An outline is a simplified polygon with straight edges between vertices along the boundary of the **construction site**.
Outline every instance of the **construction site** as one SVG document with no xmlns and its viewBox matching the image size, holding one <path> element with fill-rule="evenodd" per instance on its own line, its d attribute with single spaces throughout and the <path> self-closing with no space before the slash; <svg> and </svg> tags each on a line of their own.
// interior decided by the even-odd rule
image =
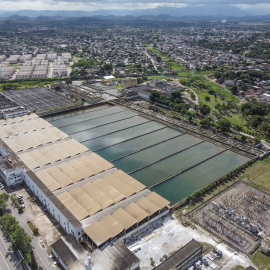
<svg viewBox="0 0 270 270">
<path fill-rule="evenodd" d="M 254 252 L 258 246 L 260 241 L 267 238 L 270 234 L 270 195 L 248 185 L 241 181 L 236 183 L 228 189 L 220 193 L 216 196 L 199 207 L 191 211 L 187 216 L 195 223 L 201 226 L 208 231 L 215 235 L 220 239 L 224 241 L 235 249 L 248 255 Z"/>
</svg>

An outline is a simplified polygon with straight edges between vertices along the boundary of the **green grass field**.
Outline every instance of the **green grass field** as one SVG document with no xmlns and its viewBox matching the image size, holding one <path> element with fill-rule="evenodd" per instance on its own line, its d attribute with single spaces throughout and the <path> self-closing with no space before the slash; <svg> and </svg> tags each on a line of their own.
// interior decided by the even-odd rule
<svg viewBox="0 0 270 270">
<path fill-rule="evenodd" d="M 170 58 L 167 54 L 158 50 L 154 48 L 148 44 L 145 44 L 148 50 L 152 51 L 155 55 L 160 57 L 162 61 L 166 63 L 168 67 L 169 67 L 174 71 L 184 70 L 187 69 L 175 61 Z"/>
<path fill-rule="evenodd" d="M 269 193 L 270 193 L 270 156 L 269 156 L 263 160 L 257 162 L 251 167 L 247 168 L 243 174 L 241 176 L 242 179 L 256 187 L 260 188 Z"/>
<path fill-rule="evenodd" d="M 230 269 L 233 270 L 243 270 L 246 268 L 240 265 L 238 265 Z"/>
<path fill-rule="evenodd" d="M 238 98 L 216 83 L 212 82 L 203 76 L 212 72 L 206 71 L 202 71 L 193 76 L 182 78 L 180 78 L 180 82 L 184 84 L 188 87 L 192 89 L 197 93 L 199 100 L 199 105 L 207 104 L 211 109 L 212 113 L 217 114 L 221 117 L 229 121 L 233 125 L 238 125 L 243 127 L 244 132 L 250 131 L 248 132 L 255 132 L 251 127 L 247 125 L 246 119 L 242 117 L 242 115 L 238 113 L 236 109 L 231 109 L 226 111 L 222 110 L 218 113 L 215 105 L 220 104 L 220 105 L 224 104 L 226 105 L 227 103 L 225 99 L 229 102 L 237 104 L 240 100 Z M 217 95 L 210 94 L 209 91 L 214 91 Z M 210 100 L 204 100 L 207 96 Z"/>
<path fill-rule="evenodd" d="M 253 262 L 256 267 L 260 270 L 270 270 L 270 257 L 260 252 L 262 251 L 258 250 L 255 253 L 250 256 L 251 261 Z"/>
</svg>

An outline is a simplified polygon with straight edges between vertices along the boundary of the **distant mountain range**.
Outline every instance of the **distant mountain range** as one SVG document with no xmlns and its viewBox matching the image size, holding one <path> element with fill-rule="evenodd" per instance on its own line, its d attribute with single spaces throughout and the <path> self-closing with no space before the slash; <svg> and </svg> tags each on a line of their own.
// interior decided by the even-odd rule
<svg viewBox="0 0 270 270">
<path fill-rule="evenodd" d="M 32 18 L 41 16 L 50 17 L 81 17 L 104 16 L 126 16 L 128 15 L 137 17 L 140 16 L 150 15 L 154 16 L 163 15 L 167 15 L 175 17 L 192 16 L 199 16 L 232 17 L 237 17 L 250 16 L 255 15 L 234 6 L 229 5 L 225 5 L 217 4 L 219 5 L 210 4 L 212 5 L 192 6 L 188 6 L 183 8 L 167 7 L 157 7 L 153 9 L 133 10 L 108 10 L 86 11 L 64 11 L 38 10 L 22 10 L 13 12 L 11 11 L 0 11 L 0 18 L 7 18 L 15 15 L 31 17 Z"/>
</svg>

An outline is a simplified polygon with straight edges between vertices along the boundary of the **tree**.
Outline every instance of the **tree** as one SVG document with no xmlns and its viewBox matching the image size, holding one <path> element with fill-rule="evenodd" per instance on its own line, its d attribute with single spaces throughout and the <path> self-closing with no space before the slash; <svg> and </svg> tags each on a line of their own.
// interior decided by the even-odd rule
<svg viewBox="0 0 270 270">
<path fill-rule="evenodd" d="M 230 129 L 231 125 L 229 121 L 225 119 L 221 119 L 217 122 L 216 127 L 217 129 L 223 132 L 228 132 Z"/>
<path fill-rule="evenodd" d="M 208 105 L 204 104 L 199 106 L 199 110 L 202 115 L 205 115 L 210 113 L 211 109 Z"/>
<path fill-rule="evenodd" d="M 211 126 L 213 124 L 213 120 L 211 116 L 207 116 L 209 117 L 204 118 L 200 121 L 200 125 L 205 126 Z"/>
<path fill-rule="evenodd" d="M 205 96 L 205 101 L 209 102 L 210 101 L 210 97 L 209 96 Z"/>
<path fill-rule="evenodd" d="M 6 202 L 8 201 L 9 197 L 10 196 L 6 193 L 4 193 L 0 195 L 0 212 L 3 214 L 6 210 L 7 206 Z"/>
<path fill-rule="evenodd" d="M 238 89 L 236 85 L 233 85 L 230 90 L 231 90 L 232 94 L 236 95 L 234 94 L 236 94 Z"/>
</svg>

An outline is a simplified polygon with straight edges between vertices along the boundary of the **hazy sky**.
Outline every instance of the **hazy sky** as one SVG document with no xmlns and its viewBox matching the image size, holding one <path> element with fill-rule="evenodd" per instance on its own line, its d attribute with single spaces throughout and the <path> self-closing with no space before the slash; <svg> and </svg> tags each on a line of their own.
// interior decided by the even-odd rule
<svg viewBox="0 0 270 270">
<path fill-rule="evenodd" d="M 0 10 L 20 10 L 25 9 L 42 10 L 46 9 L 53 10 L 87 10 L 110 9 L 139 9 L 154 8 L 158 6 L 184 7 L 188 5 L 218 4 L 230 4 L 235 5 L 243 9 L 250 11 L 255 11 L 260 12 L 261 10 L 264 14 L 268 10 L 270 14 L 270 0 L 135 0 L 131 1 L 125 0 L 95 0 L 97 1 L 81 0 L 77 1 L 73 0 L 56 1 L 56 0 L 9 0 L 2 1 L 0 0 Z"/>
</svg>

